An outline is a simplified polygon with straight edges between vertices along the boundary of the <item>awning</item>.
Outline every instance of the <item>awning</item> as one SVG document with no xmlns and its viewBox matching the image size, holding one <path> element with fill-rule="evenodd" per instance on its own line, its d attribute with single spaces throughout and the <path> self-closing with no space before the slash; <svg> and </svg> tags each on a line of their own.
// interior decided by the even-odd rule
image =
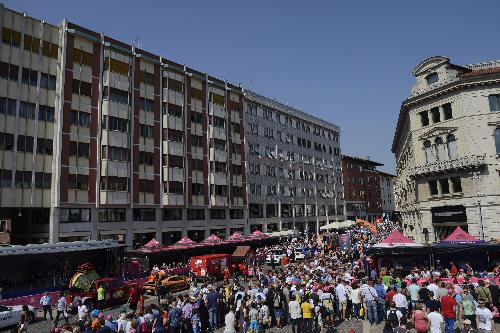
<svg viewBox="0 0 500 333">
<path fill-rule="evenodd" d="M 406 247 L 423 247 L 424 245 L 416 243 L 411 239 L 404 235 L 399 231 L 395 228 L 388 237 L 379 243 L 373 246 L 372 248 L 383 248 Z"/>
<path fill-rule="evenodd" d="M 125 246 L 113 240 L 104 240 L 100 241 L 81 241 L 69 242 L 49 243 L 39 244 L 19 245 L 0 247 L 0 256 L 17 255 L 42 254 L 49 253 L 55 253 L 79 251 L 96 250 L 100 249 L 113 248 Z"/>
</svg>

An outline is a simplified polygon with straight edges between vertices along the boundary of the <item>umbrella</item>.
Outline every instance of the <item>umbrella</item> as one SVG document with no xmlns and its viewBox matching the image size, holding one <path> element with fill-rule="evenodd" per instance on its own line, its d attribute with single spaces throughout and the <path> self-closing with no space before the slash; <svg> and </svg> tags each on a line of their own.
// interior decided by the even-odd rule
<svg viewBox="0 0 500 333">
<path fill-rule="evenodd" d="M 200 245 L 214 245 L 223 243 L 223 240 L 219 238 L 219 237 L 214 234 L 211 234 L 211 235 L 201 242 L 200 241 Z"/>
</svg>

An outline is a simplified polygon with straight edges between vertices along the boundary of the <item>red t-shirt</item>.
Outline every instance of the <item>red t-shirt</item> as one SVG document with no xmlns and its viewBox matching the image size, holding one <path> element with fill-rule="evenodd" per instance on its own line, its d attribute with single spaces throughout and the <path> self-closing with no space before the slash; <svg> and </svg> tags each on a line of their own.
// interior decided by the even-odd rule
<svg viewBox="0 0 500 333">
<path fill-rule="evenodd" d="M 392 302 L 394 295 L 396 295 L 396 292 L 395 291 L 391 289 L 388 293 L 387 291 L 386 298 L 387 302 L 390 302 L 388 303 Z"/>
<path fill-rule="evenodd" d="M 457 303 L 453 297 L 446 295 L 441 298 L 441 304 L 442 314 L 444 318 L 450 319 L 454 319 L 455 317 L 455 307 Z"/>
<path fill-rule="evenodd" d="M 130 302 L 134 303 L 139 301 L 139 297 L 138 292 L 136 288 L 132 288 L 130 291 Z"/>
</svg>

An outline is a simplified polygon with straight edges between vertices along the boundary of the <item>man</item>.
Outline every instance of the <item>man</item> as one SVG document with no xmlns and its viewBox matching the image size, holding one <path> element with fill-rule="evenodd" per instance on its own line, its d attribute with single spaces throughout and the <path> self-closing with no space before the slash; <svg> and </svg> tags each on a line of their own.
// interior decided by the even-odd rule
<svg viewBox="0 0 500 333">
<path fill-rule="evenodd" d="M 433 293 L 433 297 L 435 300 L 439 300 L 438 295 L 439 288 L 437 284 L 436 284 L 433 279 L 426 288 Z"/>
<path fill-rule="evenodd" d="M 301 309 L 299 301 L 300 301 L 300 296 L 296 295 L 298 296 L 294 297 L 292 296 L 290 301 L 288 304 L 288 310 L 290 318 L 292 329 L 292 333 L 296 333 L 299 325 L 299 322 L 301 318 Z"/>
<path fill-rule="evenodd" d="M 445 333 L 454 333 L 455 315 L 455 308 L 457 304 L 455 299 L 456 298 L 452 297 L 453 291 L 453 290 L 449 290 L 448 295 L 441 297 L 441 304 L 442 314 L 445 320 Z"/>
<path fill-rule="evenodd" d="M 182 308 L 182 328 L 183 332 L 190 332 L 191 330 L 191 320 L 193 312 L 193 305 L 189 296 L 190 295 L 185 295 L 184 298 L 184 305 Z"/>
<path fill-rule="evenodd" d="M 414 310 L 417 303 L 418 303 L 419 299 L 419 293 L 420 289 L 418 285 L 417 284 L 417 279 L 415 278 L 413 278 L 409 287 L 408 288 L 410 294 L 411 306 L 412 310 Z"/>
<path fill-rule="evenodd" d="M 402 313 L 404 317 L 405 315 L 406 317 L 408 306 L 408 302 L 405 295 L 402 294 L 402 291 L 400 287 L 397 291 L 396 295 L 394 295 L 393 300 L 396 306 L 396 309 Z"/>
<path fill-rule="evenodd" d="M 485 306 L 485 302 L 481 300 L 481 301 L 478 302 L 479 306 L 476 310 L 476 322 L 480 333 L 484 333 L 495 332 L 495 325 L 492 312 Z"/>
<path fill-rule="evenodd" d="M 209 292 L 207 296 L 207 305 L 209 313 L 209 317 L 210 325 L 213 330 L 217 329 L 217 323 L 218 325 L 217 318 L 217 309 L 219 302 L 219 298 L 218 293 L 214 290 L 212 285 L 209 285 L 208 288 Z"/>
<path fill-rule="evenodd" d="M 387 321 L 394 330 L 399 324 L 403 315 L 396 307 L 396 306 L 395 302 L 391 302 L 389 305 L 389 309 L 387 312 Z"/>
<path fill-rule="evenodd" d="M 378 318 L 377 309 L 377 298 L 378 298 L 376 290 L 373 287 L 373 281 L 369 280 L 367 285 L 363 285 L 361 289 L 362 296 L 366 304 L 367 317 L 371 325 L 375 324 L 375 323 L 379 322 Z"/>
<path fill-rule="evenodd" d="M 382 320 L 386 319 L 386 292 L 383 284 L 381 279 L 377 279 L 377 283 L 375 284 L 374 289 L 376 290 L 378 298 L 377 301 L 377 308 L 378 320 L 377 324 L 380 324 Z"/>
<path fill-rule="evenodd" d="M 484 280 L 479 280 L 479 285 L 475 290 L 475 294 L 476 292 L 478 302 L 481 301 L 488 305 L 492 303 L 492 299 L 490 290 L 485 285 L 485 284 Z"/>
<path fill-rule="evenodd" d="M 54 321 L 56 328 L 58 325 L 59 319 L 62 314 L 64 318 L 66 323 L 68 323 L 67 310 L 67 302 L 64 293 L 61 292 L 57 304 L 57 310 L 56 314 L 55 323 Z"/>
<path fill-rule="evenodd" d="M 478 331 L 472 327 L 471 322 L 469 319 L 465 319 L 463 322 L 463 328 L 458 332 L 463 333 L 478 333 Z"/>
<path fill-rule="evenodd" d="M 434 299 L 434 295 L 433 292 L 429 291 L 429 299 L 424 303 L 426 308 L 427 313 L 429 313 L 433 311 L 439 311 L 441 308 L 441 303 L 438 301 Z"/>
<path fill-rule="evenodd" d="M 104 303 L 105 299 L 105 289 L 103 286 L 103 284 L 100 284 L 99 288 L 97 290 L 97 303 L 98 309 L 103 310 Z"/>
<path fill-rule="evenodd" d="M 87 316 L 88 310 L 87 306 L 83 304 L 81 300 L 78 300 L 77 305 L 78 303 L 77 308 L 78 320 L 80 323 L 82 327 L 83 325 L 83 323 L 88 319 Z"/>
<path fill-rule="evenodd" d="M 301 310 L 302 310 L 303 330 L 304 333 L 312 333 L 313 327 L 313 309 L 311 303 L 310 303 L 308 295 L 306 295 L 303 301 L 300 306 Z"/>
<path fill-rule="evenodd" d="M 134 286 L 132 286 L 130 290 L 128 300 L 130 311 L 131 309 L 134 314 L 137 309 L 137 305 L 139 301 L 139 294 L 137 288 Z"/>
<path fill-rule="evenodd" d="M 473 328 L 475 329 L 477 328 L 476 324 L 475 315 L 475 301 L 470 292 L 467 286 L 463 289 L 462 302 L 462 313 L 463 317 L 465 320 L 469 320 L 471 323 Z"/>
<path fill-rule="evenodd" d="M 48 312 L 50 316 L 50 320 L 53 321 L 53 317 L 51 305 L 51 298 L 48 292 L 45 292 L 43 296 L 41 297 L 40 302 L 40 303 L 42 306 L 44 318 L 45 321 L 47 321 L 47 314 Z"/>
<path fill-rule="evenodd" d="M 427 289 L 427 282 L 423 282 L 422 285 L 422 289 L 421 287 L 418 293 L 419 299 L 424 303 L 428 301 L 430 297 L 429 296 L 429 289 Z"/>
<path fill-rule="evenodd" d="M 341 279 L 339 279 L 336 288 L 335 288 L 338 301 L 339 316 L 341 320 L 345 319 L 347 304 L 347 297 L 346 290 Z"/>
<path fill-rule="evenodd" d="M 181 318 L 182 314 L 180 309 L 177 306 L 177 302 L 174 300 L 171 304 L 171 308 L 168 314 L 169 323 L 170 333 L 180 333 L 181 322 Z"/>
<path fill-rule="evenodd" d="M 430 333 L 442 333 L 443 331 L 444 323 L 444 319 L 442 315 L 437 311 L 434 307 L 428 315 Z"/>
</svg>

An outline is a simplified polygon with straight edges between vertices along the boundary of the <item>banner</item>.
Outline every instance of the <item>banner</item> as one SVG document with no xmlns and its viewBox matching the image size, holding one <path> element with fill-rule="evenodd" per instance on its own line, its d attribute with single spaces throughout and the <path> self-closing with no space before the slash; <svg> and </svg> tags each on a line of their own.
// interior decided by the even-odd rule
<svg viewBox="0 0 500 333">
<path fill-rule="evenodd" d="M 339 247 L 341 251 L 349 251 L 351 248 L 351 244 L 350 235 L 348 234 L 343 234 L 339 236 Z"/>
</svg>

